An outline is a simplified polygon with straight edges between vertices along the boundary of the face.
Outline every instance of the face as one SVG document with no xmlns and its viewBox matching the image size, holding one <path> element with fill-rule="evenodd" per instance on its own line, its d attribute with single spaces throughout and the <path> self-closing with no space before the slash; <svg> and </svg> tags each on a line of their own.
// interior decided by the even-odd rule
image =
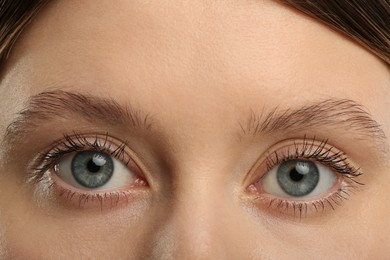
<svg viewBox="0 0 390 260">
<path fill-rule="evenodd" d="M 364 48 L 318 22 L 273 1 L 118 1 L 114 3 L 70 0 L 50 3 L 18 40 L 1 76 L 0 131 L 3 140 L 0 150 L 0 252 L 1 258 L 138 259 L 259 259 L 314 258 L 375 259 L 389 256 L 390 225 L 388 219 L 390 211 L 390 160 L 388 152 L 390 129 L 390 78 L 387 66 Z"/>
</svg>

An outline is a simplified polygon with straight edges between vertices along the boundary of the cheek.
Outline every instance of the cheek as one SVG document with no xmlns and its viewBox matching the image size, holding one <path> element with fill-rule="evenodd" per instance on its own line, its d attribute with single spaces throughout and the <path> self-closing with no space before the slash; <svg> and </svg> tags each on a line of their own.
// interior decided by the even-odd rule
<svg viewBox="0 0 390 260">
<path fill-rule="evenodd" d="M 43 256 L 49 259 L 55 259 L 59 256 L 65 256 L 70 259 L 91 258 L 112 258 L 123 259 L 124 256 L 139 259 L 144 253 L 146 245 L 144 241 L 149 241 L 154 227 L 150 225 L 151 221 L 146 213 L 149 206 L 143 203 L 105 212 L 83 212 L 71 211 L 59 208 L 40 208 L 30 199 L 31 193 L 23 191 L 9 181 L 10 185 L 1 185 L 1 189 L 8 186 L 10 190 L 2 189 L 2 196 L 0 200 L 0 259 L 39 259 Z"/>
<path fill-rule="evenodd" d="M 362 196 L 361 209 L 358 216 L 361 223 L 353 223 L 353 225 L 361 231 L 360 235 L 360 239 L 363 239 L 370 246 L 369 250 L 374 253 L 380 254 L 382 257 L 390 255 L 390 246 L 389 248 L 390 234 L 389 216 L 390 212 L 390 175 L 388 170 L 390 165 L 387 162 L 387 166 L 381 168 L 378 173 L 378 178 L 367 187 L 368 192 Z"/>
<path fill-rule="evenodd" d="M 388 223 L 388 215 L 390 208 L 388 203 L 390 184 L 389 177 L 384 177 L 387 188 L 372 184 L 364 190 L 355 194 L 337 210 L 321 214 L 317 217 L 312 219 L 304 219 L 286 220 L 270 217 L 264 212 L 260 212 L 256 209 L 248 210 L 249 216 L 244 222 L 240 223 L 240 227 L 249 226 L 245 234 L 250 238 L 246 241 L 251 243 L 251 253 L 257 257 L 264 255 L 290 259 L 297 259 L 302 258 L 316 259 L 320 256 L 324 258 L 351 259 L 378 259 L 385 258 L 390 252 L 387 245 L 390 238 L 390 227 Z"/>
</svg>

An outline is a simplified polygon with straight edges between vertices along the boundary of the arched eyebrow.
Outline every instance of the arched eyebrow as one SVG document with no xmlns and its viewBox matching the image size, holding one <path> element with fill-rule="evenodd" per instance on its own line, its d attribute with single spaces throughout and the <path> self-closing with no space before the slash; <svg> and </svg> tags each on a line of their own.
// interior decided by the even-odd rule
<svg viewBox="0 0 390 260">
<path fill-rule="evenodd" d="M 252 109 L 248 118 L 244 121 L 239 123 L 241 130 L 241 136 L 252 136 L 263 135 L 278 132 L 303 131 L 307 129 L 313 129 L 321 127 L 337 128 L 341 130 L 350 132 L 352 136 L 358 137 L 360 136 L 369 137 L 381 143 L 385 142 L 386 136 L 379 123 L 373 119 L 373 118 L 361 104 L 349 99 L 328 99 L 317 101 L 301 107 L 283 109 L 277 107 L 267 113 L 265 109 L 259 113 Z"/>
<path fill-rule="evenodd" d="M 240 122 L 241 131 L 240 136 L 254 136 L 295 131 L 302 131 L 322 127 L 329 127 L 343 131 L 349 131 L 353 137 L 370 137 L 379 144 L 386 144 L 386 136 L 380 125 L 366 110 L 363 106 L 355 101 L 347 99 L 327 99 L 321 101 L 317 101 L 302 107 L 282 109 L 278 107 L 268 111 L 264 109 L 259 114 L 252 109 L 246 121 Z M 134 108 L 129 105 L 123 105 L 110 98 L 94 96 L 75 92 L 58 91 L 44 92 L 30 98 L 25 108 L 21 111 L 7 128 L 2 142 L 10 142 L 37 127 L 43 122 L 47 122 L 58 117 L 62 118 L 78 116 L 92 122 L 100 121 L 106 124 L 124 126 L 130 128 L 151 132 L 153 123 L 150 115 Z M 387 144 L 384 150 L 389 150 Z"/>
<path fill-rule="evenodd" d="M 110 125 L 119 125 L 147 131 L 151 131 L 152 125 L 152 121 L 150 115 L 134 108 L 129 105 L 123 105 L 111 98 L 106 98 L 89 95 L 75 92 L 71 92 L 56 90 L 57 91 L 43 92 L 30 98 L 25 108 L 20 111 L 12 122 L 8 125 L 3 141 L 8 142 L 17 138 L 35 128 L 40 124 L 49 121 L 54 118 L 66 118 L 70 116 L 77 116 L 92 122 L 100 121 Z"/>
</svg>

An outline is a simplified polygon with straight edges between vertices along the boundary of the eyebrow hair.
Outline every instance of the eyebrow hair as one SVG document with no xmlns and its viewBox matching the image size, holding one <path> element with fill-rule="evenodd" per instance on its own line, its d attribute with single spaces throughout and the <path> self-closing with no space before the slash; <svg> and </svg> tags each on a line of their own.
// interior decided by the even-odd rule
<svg viewBox="0 0 390 260">
<path fill-rule="evenodd" d="M 279 106 L 267 113 L 263 110 L 259 115 L 252 108 L 250 115 L 244 123 L 239 123 L 244 136 L 256 136 L 262 134 L 266 134 L 284 131 L 295 131 L 307 129 L 315 127 L 332 126 L 348 131 L 354 132 L 355 135 L 368 136 L 382 142 L 386 137 L 379 123 L 375 121 L 362 105 L 350 99 L 327 99 L 297 108 L 280 109 Z"/>
<path fill-rule="evenodd" d="M 150 115 L 141 112 L 128 105 L 124 106 L 111 98 L 104 98 L 80 93 L 57 90 L 53 91 L 43 92 L 31 97 L 27 103 L 26 107 L 19 112 L 16 117 L 7 128 L 3 140 L 12 140 L 18 137 L 32 129 L 38 126 L 40 122 L 60 117 L 65 118 L 73 114 L 80 116 L 88 121 L 95 122 L 98 120 L 103 121 L 108 124 L 119 124 L 129 126 L 138 129 L 150 130 L 152 126 Z"/>
<path fill-rule="evenodd" d="M 92 122 L 99 120 L 107 124 L 124 125 L 128 127 L 150 131 L 152 127 L 151 116 L 128 105 L 124 106 L 111 98 L 105 98 L 74 92 L 55 90 L 41 93 L 30 98 L 25 108 L 21 110 L 7 128 L 2 142 L 14 140 L 36 127 L 41 123 L 57 117 L 66 118 L 73 114 Z M 244 136 L 255 136 L 278 132 L 305 130 L 315 127 L 331 126 L 348 131 L 353 131 L 355 135 L 368 136 L 380 142 L 386 139 L 385 134 L 381 127 L 364 108 L 361 104 L 349 99 L 327 99 L 297 108 L 281 109 L 277 107 L 267 113 L 263 107 L 262 113 L 256 113 L 252 108 L 249 116 L 245 122 L 238 122 Z"/>
</svg>

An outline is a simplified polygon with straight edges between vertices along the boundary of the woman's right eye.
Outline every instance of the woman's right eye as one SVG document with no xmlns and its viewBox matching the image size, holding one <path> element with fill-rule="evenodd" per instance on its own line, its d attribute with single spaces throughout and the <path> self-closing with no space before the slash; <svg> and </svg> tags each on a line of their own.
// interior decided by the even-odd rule
<svg viewBox="0 0 390 260">
<path fill-rule="evenodd" d="M 33 166 L 30 181 L 43 184 L 36 186 L 41 189 L 50 190 L 54 197 L 62 200 L 63 198 L 67 201 L 61 201 L 67 205 L 82 207 L 103 207 L 106 200 L 109 207 L 120 202 L 128 202 L 130 198 L 139 198 L 146 195 L 148 183 L 141 169 L 136 162 L 137 157 L 127 145 L 126 143 L 112 137 L 107 134 L 103 135 L 86 135 L 74 133 L 74 135 L 64 135 L 63 139 L 54 143 L 49 151 L 40 155 Z"/>
<path fill-rule="evenodd" d="M 96 151 L 90 150 L 92 151 L 81 151 L 67 156 L 59 161 L 54 167 L 56 175 L 69 186 L 83 190 L 96 191 L 111 190 L 135 184 L 139 178 L 136 174 L 129 169 L 124 163 L 115 158 L 111 155 L 104 152 Z"/>
</svg>

